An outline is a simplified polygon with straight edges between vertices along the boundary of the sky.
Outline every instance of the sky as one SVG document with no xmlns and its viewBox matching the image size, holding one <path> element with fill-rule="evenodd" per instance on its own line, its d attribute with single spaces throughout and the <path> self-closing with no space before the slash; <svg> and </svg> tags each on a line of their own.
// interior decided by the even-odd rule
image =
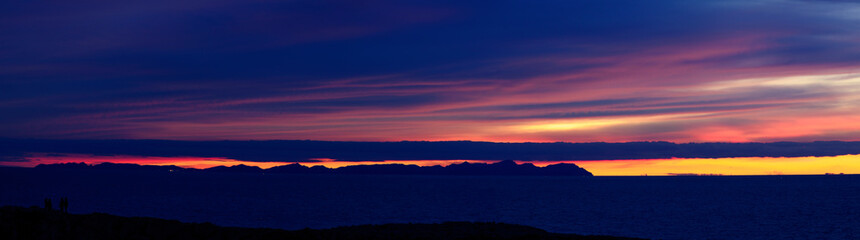
<svg viewBox="0 0 860 240">
<path fill-rule="evenodd" d="M 346 141 L 435 141 L 462 140 L 504 142 L 595 142 L 660 141 L 683 142 L 772 142 L 777 141 L 860 140 L 860 4 L 849 1 L 744 0 L 740 1 L 324 1 L 209 0 L 205 1 L 2 1 L 0 10 L 0 137 L 46 139 L 117 139 L 236 140 L 299 139 Z"/>
<path fill-rule="evenodd" d="M 447 164 L 459 161 L 493 162 L 502 158 L 544 165 L 556 162 L 573 162 L 600 175 L 668 175 L 680 173 L 757 175 L 786 174 L 860 173 L 860 157 L 851 144 L 819 141 L 860 141 L 860 2 L 836 0 L 650 1 L 338 1 L 196 0 L 102 1 L 0 1 L 0 143 L 0 166 L 22 166 L 69 161 L 168 164 L 196 167 L 243 164 L 267 167 L 294 162 L 332 166 L 366 163 Z M 675 145 L 671 143 L 716 143 L 745 143 L 746 145 Z M 261 140 L 317 140 L 306 142 L 269 142 Z M 588 145 L 595 142 L 628 143 L 619 145 Z M 133 139 L 176 140 L 164 142 Z"/>
</svg>

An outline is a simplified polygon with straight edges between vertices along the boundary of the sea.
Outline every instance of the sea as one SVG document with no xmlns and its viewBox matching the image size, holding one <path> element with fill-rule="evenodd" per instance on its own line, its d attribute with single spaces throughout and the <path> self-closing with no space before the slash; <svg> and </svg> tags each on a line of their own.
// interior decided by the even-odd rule
<svg viewBox="0 0 860 240">
<path fill-rule="evenodd" d="M 59 197 L 69 198 L 69 211 L 73 213 L 100 212 L 123 216 L 141 216 L 180 220 L 184 222 L 207 222 L 224 226 L 280 228 L 290 230 L 307 228 L 320 229 L 352 225 L 398 223 L 436 223 L 450 221 L 500 222 L 532 226 L 552 232 L 664 239 L 860 239 L 860 175 L 802 176 L 646 176 L 624 177 L 458 176 L 360 175 L 283 175 L 240 173 L 182 173 L 133 171 L 75 170 L 38 171 L 30 168 L 0 167 L 0 205 L 41 206 L 44 198 L 53 198 L 55 207 Z"/>
</svg>

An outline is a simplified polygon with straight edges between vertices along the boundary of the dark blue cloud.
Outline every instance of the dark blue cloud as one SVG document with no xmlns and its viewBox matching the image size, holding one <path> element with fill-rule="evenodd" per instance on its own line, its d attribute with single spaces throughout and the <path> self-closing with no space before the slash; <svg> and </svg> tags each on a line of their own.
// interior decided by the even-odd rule
<svg viewBox="0 0 860 240">
<path fill-rule="evenodd" d="M 0 161 L 20 161 L 33 153 L 112 155 L 139 156 L 228 158 L 237 160 L 267 162 L 313 162 L 315 158 L 330 158 L 339 161 L 427 160 L 515 160 L 538 161 L 577 160 L 648 159 L 691 158 L 758 157 L 780 157 L 833 156 L 860 153 L 860 142 L 808 142 L 740 143 L 690 143 L 680 144 L 665 142 L 587 143 L 503 143 L 460 141 L 432 142 L 343 142 L 321 141 L 174 141 L 152 140 L 36 140 L 0 139 Z"/>
</svg>

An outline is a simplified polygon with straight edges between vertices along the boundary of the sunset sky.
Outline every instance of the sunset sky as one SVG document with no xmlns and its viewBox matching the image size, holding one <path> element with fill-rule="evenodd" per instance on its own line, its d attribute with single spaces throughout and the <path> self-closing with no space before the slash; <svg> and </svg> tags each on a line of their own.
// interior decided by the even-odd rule
<svg viewBox="0 0 860 240">
<path fill-rule="evenodd" d="M 305 139 L 333 141 L 437 141 L 460 140 L 500 142 L 608 142 L 649 141 L 692 142 L 858 141 L 860 132 L 860 4 L 849 1 L 777 0 L 701 1 L 325 1 L 203 0 L 87 1 L 5 1 L 0 4 L 0 138 L 31 139 L 118 139 L 241 140 Z"/>
</svg>

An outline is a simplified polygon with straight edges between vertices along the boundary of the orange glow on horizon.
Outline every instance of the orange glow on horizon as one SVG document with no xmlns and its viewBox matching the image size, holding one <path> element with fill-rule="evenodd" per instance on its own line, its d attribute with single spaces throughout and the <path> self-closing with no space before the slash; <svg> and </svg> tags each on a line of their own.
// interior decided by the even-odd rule
<svg viewBox="0 0 860 240">
<path fill-rule="evenodd" d="M 499 162 L 496 160 L 396 160 L 374 161 L 336 161 L 332 159 L 331 161 L 309 162 L 297 162 L 300 164 L 307 167 L 318 166 L 323 166 L 329 168 L 336 168 L 354 165 L 367 165 L 390 164 L 398 164 L 424 166 L 433 166 L 437 165 L 442 166 L 446 166 L 457 163 L 469 162 L 470 163 L 490 163 Z"/>
<path fill-rule="evenodd" d="M 729 158 L 690 158 L 630 160 L 577 161 L 570 161 L 590 171 L 595 175 L 604 176 L 637 176 L 641 175 L 662 176 L 677 174 L 691 174 L 742 175 L 817 175 L 829 173 L 860 174 L 860 155 L 839 155 L 841 156 L 817 157 L 751 157 Z"/>
<path fill-rule="evenodd" d="M 520 164 L 530 163 L 540 167 L 560 163 L 573 163 L 591 172 L 596 176 L 663 176 L 675 174 L 726 175 L 814 175 L 830 173 L 860 174 L 860 155 L 842 155 L 827 157 L 775 157 L 704 158 L 643 159 L 637 160 L 547 161 L 515 161 Z M 241 164 L 263 168 L 269 168 L 282 165 L 292 164 L 295 162 L 255 162 L 221 158 L 183 157 L 150 157 L 117 155 L 113 156 L 98 156 L 82 154 L 41 154 L 32 154 L 22 162 L 0 162 L 0 165 L 20 167 L 33 167 L 39 164 L 78 162 L 97 164 L 106 162 L 117 163 L 127 163 L 145 165 L 173 165 L 181 167 L 202 169 L 218 166 L 233 166 Z M 416 165 L 421 166 L 447 165 L 464 162 L 477 163 L 493 163 L 499 161 L 489 160 L 399 160 L 377 161 L 338 161 L 334 159 L 314 159 L 314 162 L 297 162 L 305 167 L 324 166 L 328 168 L 335 168 L 354 165 L 393 164 Z"/>
<path fill-rule="evenodd" d="M 322 166 L 329 168 L 335 168 L 353 165 L 398 164 L 425 166 L 432 166 L 436 165 L 445 166 L 452 164 L 465 162 L 474 163 L 492 163 L 498 161 L 490 160 L 397 160 L 375 161 L 336 161 L 336 159 L 324 158 L 319 158 L 311 159 L 307 162 L 264 162 L 244 161 L 225 158 L 181 157 L 152 157 L 120 155 L 105 156 L 82 154 L 52 154 L 36 153 L 25 158 L 29 161 L 13 162 L 0 162 L 0 166 L 29 167 L 34 167 L 40 164 L 73 163 L 99 164 L 107 162 L 111 163 L 149 165 L 163 166 L 172 165 L 187 168 L 203 169 L 218 166 L 234 166 L 239 165 L 256 166 L 265 169 L 277 166 L 292 164 L 297 163 L 307 167 Z"/>
<path fill-rule="evenodd" d="M 256 162 L 242 161 L 225 158 L 184 157 L 156 157 L 134 156 L 121 155 L 103 156 L 83 154 L 31 154 L 25 162 L 0 162 L 1 165 L 20 167 L 34 167 L 40 164 L 71 163 L 77 163 L 96 164 L 108 162 L 112 163 L 148 165 L 164 166 L 171 165 L 187 168 L 203 169 L 218 166 L 233 166 L 242 164 L 264 168 L 268 168 L 276 166 L 290 164 L 290 162 Z"/>
</svg>

